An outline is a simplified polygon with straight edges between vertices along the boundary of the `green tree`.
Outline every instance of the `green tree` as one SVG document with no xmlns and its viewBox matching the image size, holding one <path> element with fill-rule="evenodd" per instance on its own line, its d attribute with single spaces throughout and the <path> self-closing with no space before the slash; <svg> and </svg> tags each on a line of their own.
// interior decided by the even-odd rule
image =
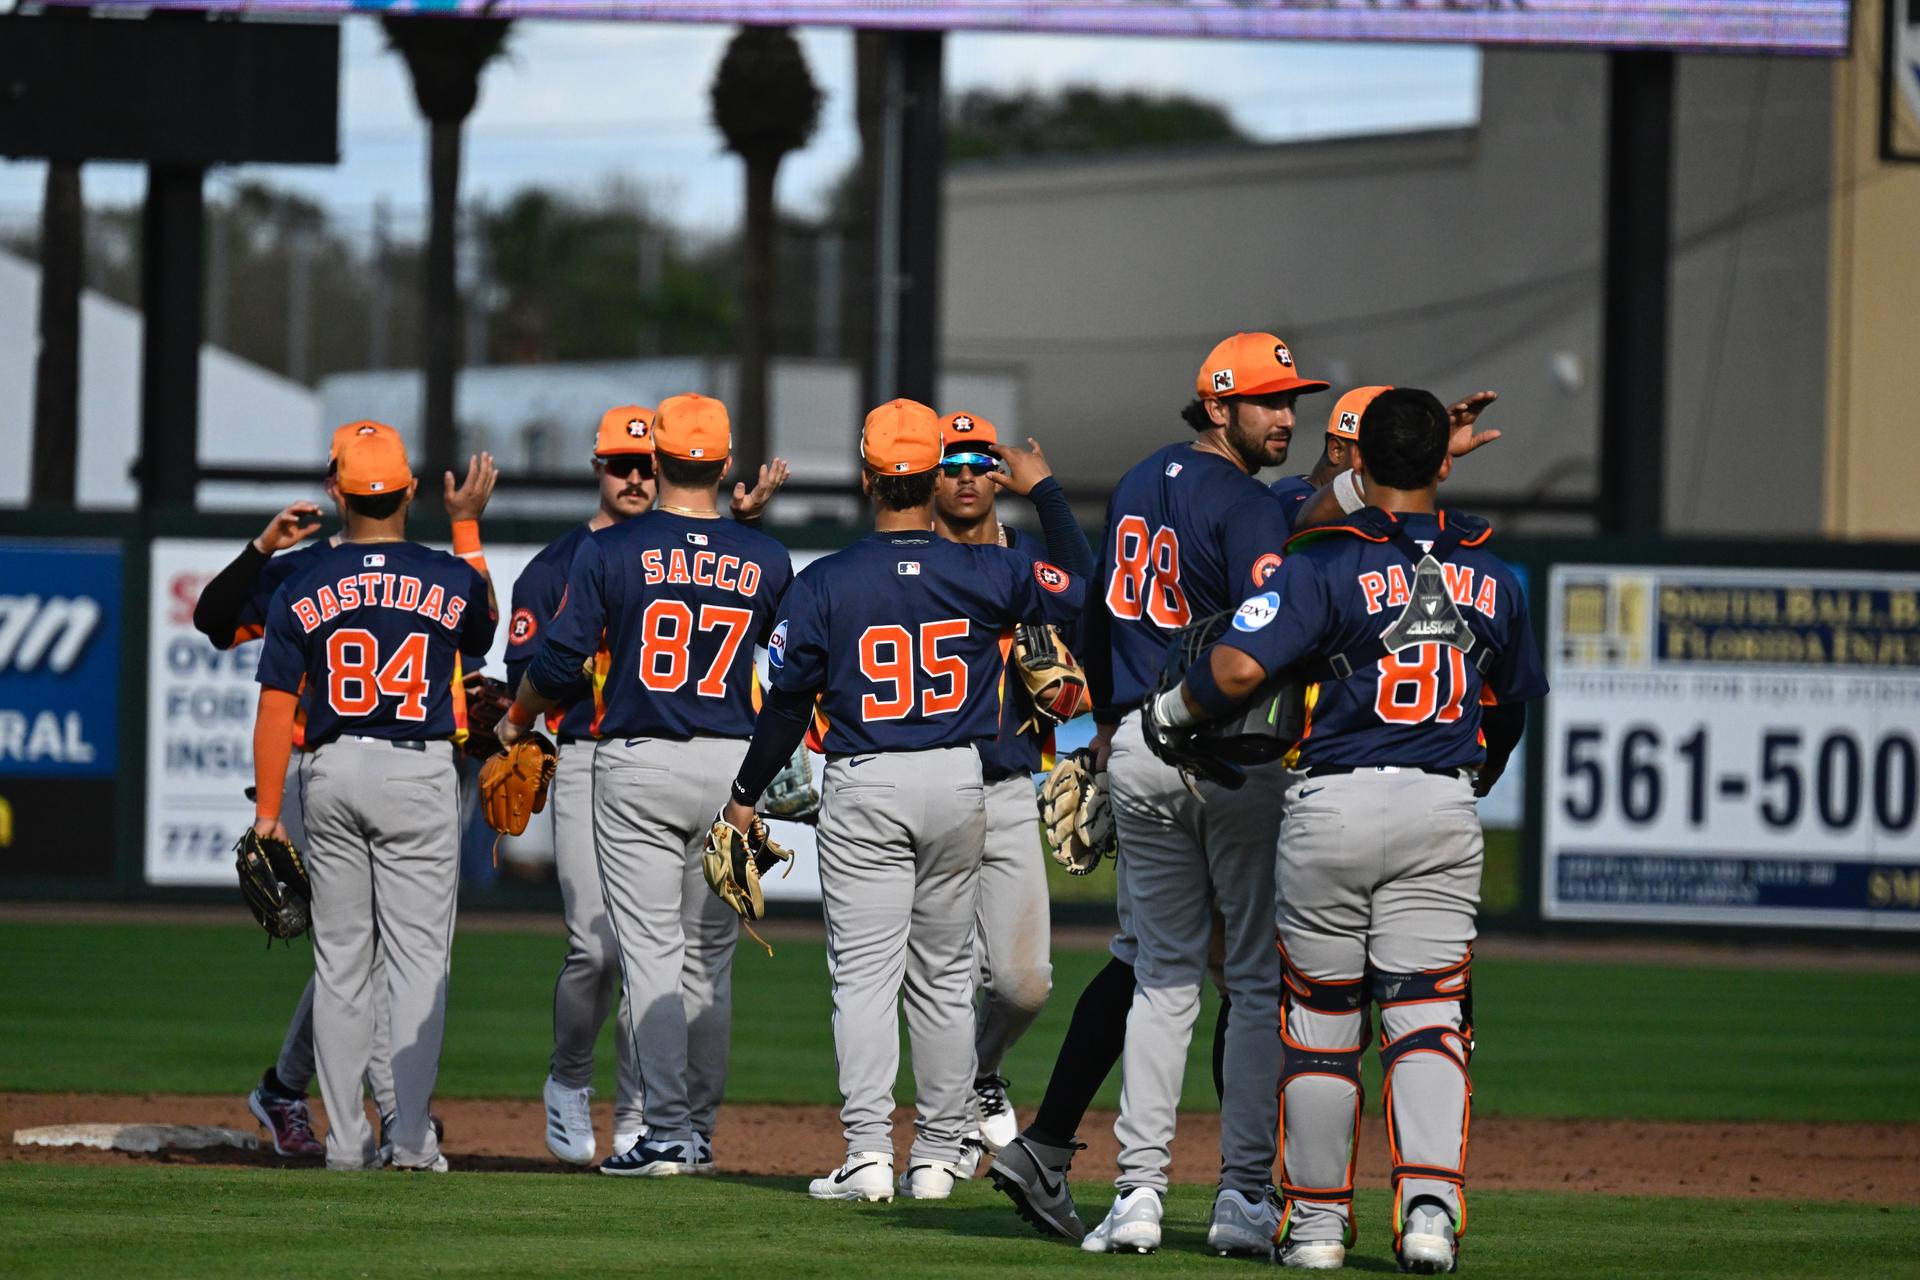
<svg viewBox="0 0 1920 1280">
<path fill-rule="evenodd" d="M 948 155 L 953 162 L 1018 156 L 1183 146 L 1246 144 L 1249 140 L 1221 105 L 1180 94 L 1156 94 L 1137 91 L 1111 91 L 1090 86 L 1069 86 L 1051 94 L 974 89 L 951 98 L 948 113 Z"/>
</svg>

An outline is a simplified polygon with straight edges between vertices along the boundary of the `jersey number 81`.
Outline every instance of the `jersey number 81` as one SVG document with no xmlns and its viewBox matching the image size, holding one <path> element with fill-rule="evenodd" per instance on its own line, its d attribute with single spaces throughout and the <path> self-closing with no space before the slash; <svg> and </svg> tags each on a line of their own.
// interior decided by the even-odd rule
<svg viewBox="0 0 1920 1280">
<path fill-rule="evenodd" d="M 1467 684 L 1466 665 L 1461 649 L 1429 643 L 1385 655 L 1379 660 L 1375 704 L 1376 715 L 1386 724 L 1415 725 L 1431 720 L 1441 724 L 1452 723 L 1460 719 Z M 1448 692 L 1442 701 L 1440 669 L 1445 652 Z"/>
<path fill-rule="evenodd" d="M 1136 515 L 1122 516 L 1114 527 L 1114 567 L 1106 593 L 1106 604 L 1113 617 L 1124 620 L 1138 620 L 1143 616 L 1163 629 L 1174 629 L 1188 624 L 1192 612 L 1180 584 L 1180 553 L 1177 532 L 1165 526 L 1150 531 L 1144 519 Z"/>
</svg>

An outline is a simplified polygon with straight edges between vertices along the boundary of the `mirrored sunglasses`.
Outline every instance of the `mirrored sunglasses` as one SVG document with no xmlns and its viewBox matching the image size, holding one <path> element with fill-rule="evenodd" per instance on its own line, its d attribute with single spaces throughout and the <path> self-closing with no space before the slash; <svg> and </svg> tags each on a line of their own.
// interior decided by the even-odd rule
<svg viewBox="0 0 1920 1280">
<path fill-rule="evenodd" d="M 989 454 L 974 452 L 958 452 L 945 455 L 940 464 L 941 473 L 949 478 L 959 478 L 965 469 L 970 469 L 977 475 L 983 475 L 1000 470 L 1000 460 Z"/>
</svg>

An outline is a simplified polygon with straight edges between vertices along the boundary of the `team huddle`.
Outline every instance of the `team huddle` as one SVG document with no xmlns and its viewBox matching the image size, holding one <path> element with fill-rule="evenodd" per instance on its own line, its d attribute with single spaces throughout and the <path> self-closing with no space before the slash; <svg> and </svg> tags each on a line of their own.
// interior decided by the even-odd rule
<svg viewBox="0 0 1920 1280">
<path fill-rule="evenodd" d="M 1378 1008 L 1397 1256 L 1406 1271 L 1454 1271 L 1462 1233 L 1472 1034 L 1470 972 L 1483 845 L 1475 801 L 1500 775 L 1545 684 L 1524 598 L 1481 521 L 1436 505 L 1454 460 L 1499 435 L 1473 429 L 1490 392 L 1445 407 L 1424 390 L 1366 386 L 1338 400 L 1314 471 L 1269 486 L 1256 477 L 1287 458 L 1298 397 L 1322 391 L 1275 335 L 1238 333 L 1209 352 L 1182 417 L 1191 433 L 1130 468 L 1113 491 L 1096 557 L 1036 442 L 1017 447 L 980 416 L 896 399 L 868 413 L 858 438 L 873 533 L 796 571 L 784 546 L 755 525 L 787 474 L 778 459 L 723 499 L 733 440 L 725 405 L 695 393 L 607 412 L 594 439 L 598 510 L 534 559 L 512 590 L 504 687 L 480 674 L 500 619 L 477 526 L 496 475 L 485 454 L 445 482 L 453 555 L 405 539 L 417 481 L 393 429 L 364 421 L 335 432 L 326 482 L 344 527 L 310 552 L 279 555 L 317 529 L 317 507 L 290 506 L 202 593 L 194 623 L 223 648 L 262 635 L 253 825 L 240 868 L 289 842 L 303 867 L 316 968 L 278 1058 L 248 1100 L 283 1155 L 325 1156 L 328 1168 L 447 1169 L 431 1107 L 444 1024 L 463 797 L 482 754 L 489 821 L 513 831 L 549 805 L 569 943 L 556 988 L 545 1141 L 560 1161 L 593 1163 L 592 1050 L 609 1016 L 618 1018 L 613 1148 L 598 1169 L 624 1177 L 711 1173 L 728 1068 L 734 947 L 763 907 L 757 877 L 790 855 L 767 837 L 767 816 L 815 822 L 847 1159 L 808 1185 L 820 1200 L 943 1199 L 983 1169 L 1033 1226 L 1098 1253 L 1156 1250 L 1188 1045 L 1208 980 L 1222 997 L 1213 1059 L 1221 1109 L 1220 1171 L 1207 1245 L 1304 1269 L 1339 1269 L 1353 1240 L 1352 1184 L 1370 1013 Z M 1081 875 L 1114 858 L 1119 924 L 1108 964 L 1081 993 L 1039 1111 L 1020 1128 L 999 1070 L 1050 994 L 1047 849 Z M 1122 1065 L 1117 1195 L 1088 1229 L 1066 1183 L 1087 1107 L 1116 1064 Z M 918 1098 L 911 1153 L 897 1171 L 891 1124 L 903 994 Z M 1089 747 L 1054 760 L 1053 728 L 1087 706 L 1096 727 Z M 994 499 L 1003 488 L 1032 502 L 1040 538 L 1001 523 Z M 329 1121 L 324 1145 L 314 1136 L 304 1097 L 317 1078 Z"/>
</svg>

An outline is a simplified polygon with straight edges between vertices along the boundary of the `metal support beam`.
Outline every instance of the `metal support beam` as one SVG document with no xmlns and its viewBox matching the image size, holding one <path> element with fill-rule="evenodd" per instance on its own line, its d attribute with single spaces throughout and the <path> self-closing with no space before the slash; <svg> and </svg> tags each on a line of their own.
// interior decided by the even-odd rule
<svg viewBox="0 0 1920 1280">
<path fill-rule="evenodd" d="M 30 488 L 30 503 L 36 506 L 72 507 L 76 501 L 79 388 L 80 309 L 84 263 L 83 205 L 80 164 L 70 160 L 50 161 L 45 179 L 40 245 L 39 346 L 36 368 Z"/>
<path fill-rule="evenodd" d="M 198 462 L 199 356 L 202 328 L 203 168 L 151 165 L 143 216 L 142 304 L 143 324 L 141 455 L 138 475 L 143 509 L 193 505 Z"/>
<path fill-rule="evenodd" d="M 875 350 L 870 405 L 899 395 L 930 403 L 935 400 L 938 371 L 940 256 L 945 146 L 942 94 L 944 38 L 941 32 L 888 32 L 886 36 L 883 100 L 876 198 Z"/>
<path fill-rule="evenodd" d="M 1665 522 L 1666 406 L 1672 201 L 1674 57 L 1666 52 L 1616 52 L 1610 55 L 1608 149 L 1600 452 L 1600 525 L 1606 533 L 1658 533 Z"/>
</svg>

